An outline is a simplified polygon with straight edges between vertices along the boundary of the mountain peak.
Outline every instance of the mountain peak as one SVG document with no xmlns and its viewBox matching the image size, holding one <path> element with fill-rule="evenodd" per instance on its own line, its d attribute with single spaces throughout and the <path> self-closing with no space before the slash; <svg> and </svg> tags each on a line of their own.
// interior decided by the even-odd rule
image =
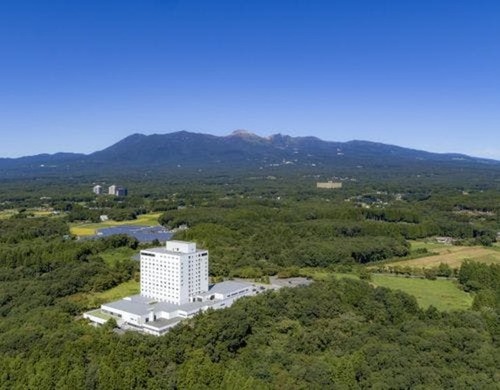
<svg viewBox="0 0 500 390">
<path fill-rule="evenodd" d="M 281 134 L 277 134 L 264 138 L 245 130 L 237 130 L 225 137 L 183 131 L 165 134 L 146 135 L 137 133 L 127 137 L 107 148 L 88 155 L 64 154 L 34 156 L 15 159 L 0 159 L 0 176 L 18 175 L 20 171 L 36 175 L 51 169 L 55 172 L 80 172 L 83 168 L 88 172 L 97 172 L 101 170 L 145 169 L 188 168 L 218 169 L 230 167 L 275 167 L 292 163 L 296 166 L 326 169 L 357 166 L 408 166 L 413 168 L 417 164 L 447 163 L 452 165 L 461 164 L 488 164 L 495 167 L 500 167 L 500 161 L 479 159 L 455 154 L 438 154 L 367 141 L 338 142 L 324 141 L 315 137 L 293 137 Z"/>
<path fill-rule="evenodd" d="M 238 130 L 234 130 L 229 136 L 230 137 L 237 137 L 247 139 L 261 139 L 261 137 L 249 131 L 242 129 L 236 129 Z"/>
</svg>

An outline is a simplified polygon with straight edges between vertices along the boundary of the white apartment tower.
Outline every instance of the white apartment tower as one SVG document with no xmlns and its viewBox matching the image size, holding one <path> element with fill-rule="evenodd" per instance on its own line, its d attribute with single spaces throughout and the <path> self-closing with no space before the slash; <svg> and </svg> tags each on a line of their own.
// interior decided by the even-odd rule
<svg viewBox="0 0 500 390">
<path fill-rule="evenodd" d="M 194 301 L 196 295 L 208 291 L 208 251 L 197 249 L 196 243 L 180 241 L 168 241 L 164 247 L 142 250 L 140 254 L 140 281 L 141 295 L 163 302 L 168 302 L 179 305 Z"/>
<path fill-rule="evenodd" d="M 93 192 L 98 195 L 99 195 L 103 193 L 103 188 L 101 187 L 103 186 L 97 185 L 93 187 Z"/>
</svg>

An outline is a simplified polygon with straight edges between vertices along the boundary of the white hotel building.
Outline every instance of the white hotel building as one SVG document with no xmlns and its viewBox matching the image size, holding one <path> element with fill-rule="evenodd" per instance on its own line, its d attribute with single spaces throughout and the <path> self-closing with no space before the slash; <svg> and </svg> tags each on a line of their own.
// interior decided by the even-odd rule
<svg viewBox="0 0 500 390">
<path fill-rule="evenodd" d="M 174 303 L 179 305 L 194 301 L 196 295 L 208 291 L 208 250 L 197 250 L 195 243 L 184 242 L 180 241 L 167 241 L 165 248 L 155 248 L 141 251 L 140 259 L 141 283 L 140 281 L 141 293 L 144 297 L 154 298 L 166 302 Z"/>
<path fill-rule="evenodd" d="M 140 286 L 140 294 L 102 305 L 100 309 L 84 313 L 83 317 L 101 325 L 111 318 L 115 318 L 120 328 L 137 330 L 154 335 L 161 335 L 184 319 L 189 318 L 209 308 L 217 309 L 228 307 L 238 298 L 256 293 L 255 287 L 248 283 L 227 281 L 209 286 L 208 281 L 208 250 L 197 249 L 196 243 L 179 241 L 167 241 L 165 247 L 142 250 L 140 254 L 140 269 L 141 273 Z"/>
</svg>

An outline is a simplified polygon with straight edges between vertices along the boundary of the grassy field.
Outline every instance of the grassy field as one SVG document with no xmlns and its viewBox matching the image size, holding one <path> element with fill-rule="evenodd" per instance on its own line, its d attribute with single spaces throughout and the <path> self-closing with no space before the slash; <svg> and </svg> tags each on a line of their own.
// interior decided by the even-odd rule
<svg viewBox="0 0 500 390">
<path fill-rule="evenodd" d="M 459 310 L 464 310 L 470 308 L 472 301 L 471 295 L 465 292 L 458 287 L 454 281 L 441 279 L 432 280 L 400 277 L 385 275 L 372 275 L 372 280 L 371 284 L 375 286 L 385 287 L 396 290 L 400 290 L 413 296 L 417 299 L 418 305 L 424 309 L 432 305 L 442 311 Z M 340 278 L 359 279 L 359 275 L 352 273 L 346 273 L 332 272 L 326 269 L 305 268 L 300 270 L 304 276 L 308 276 L 316 280 L 330 280 L 333 278 Z"/>
<path fill-rule="evenodd" d="M 131 295 L 139 294 L 140 290 L 139 282 L 134 280 L 130 280 L 119 285 L 109 290 L 103 292 L 97 293 L 82 293 L 73 295 L 71 299 L 76 302 L 83 303 L 90 308 L 99 307 L 101 304 L 118 300 Z"/>
<path fill-rule="evenodd" d="M 31 212 L 37 217 L 43 217 L 52 216 L 54 215 L 52 211 L 48 210 L 36 210 Z"/>
<path fill-rule="evenodd" d="M 137 251 L 127 247 L 122 247 L 120 248 L 110 249 L 106 251 L 99 254 L 108 265 L 113 265 L 118 261 L 126 259 L 130 259 L 134 254 L 138 253 L 138 249 Z"/>
<path fill-rule="evenodd" d="M 384 275 L 372 275 L 372 283 L 377 286 L 385 287 L 405 292 L 416 297 L 419 304 L 422 308 L 426 308 L 432 305 L 438 309 L 443 311 L 458 310 L 464 310 L 470 308 L 472 301 L 471 295 L 458 288 L 454 281 L 448 280 L 434 280 L 407 278 Z"/>
<path fill-rule="evenodd" d="M 336 272 L 332 274 L 334 275 L 333 276 L 337 278 L 344 278 L 358 280 L 361 278 L 357 275 L 352 273 L 342 273 Z"/>
<path fill-rule="evenodd" d="M 124 225 L 145 226 L 149 226 L 158 225 L 158 219 L 161 213 L 151 213 L 147 214 L 139 215 L 136 220 L 126 221 L 113 221 L 111 220 L 103 222 L 97 223 L 79 223 L 71 224 L 70 229 L 71 233 L 78 236 L 91 236 L 96 234 L 97 230 L 104 228 Z"/>
<path fill-rule="evenodd" d="M 311 278 L 316 281 L 323 281 L 330 280 L 333 278 L 337 278 L 344 277 L 352 279 L 359 279 L 359 276 L 354 273 L 349 273 L 333 272 L 330 270 L 323 268 L 304 267 L 300 269 L 300 275 L 302 276 Z"/>
<path fill-rule="evenodd" d="M 109 290 L 99 293 L 94 294 L 95 299 L 102 300 L 106 302 L 115 300 L 120 299 L 127 296 L 138 294 L 140 290 L 139 282 L 134 280 L 130 280 L 119 285 Z"/>
<path fill-rule="evenodd" d="M 411 249 L 414 250 L 421 248 L 425 248 L 430 251 L 438 254 L 407 260 L 403 260 L 386 263 L 387 266 L 406 266 L 422 268 L 429 268 L 436 267 L 441 263 L 447 264 L 453 268 L 459 268 L 462 262 L 467 259 L 488 264 L 500 264 L 500 251 L 498 246 L 489 247 L 477 246 L 457 246 L 419 241 L 413 241 L 411 244 Z"/>
<path fill-rule="evenodd" d="M 31 214 L 35 217 L 39 217 L 54 216 L 53 212 L 50 210 L 29 209 L 25 211 L 25 213 L 30 214 Z M 0 219 L 7 219 L 19 213 L 19 211 L 15 209 L 7 209 L 9 210 L 4 210 L 0 211 Z"/>
<path fill-rule="evenodd" d="M 13 210 L 9 209 L 10 210 L 4 210 L 0 211 L 0 219 L 7 219 L 14 215 L 18 213 L 18 211 L 17 210 Z"/>
</svg>

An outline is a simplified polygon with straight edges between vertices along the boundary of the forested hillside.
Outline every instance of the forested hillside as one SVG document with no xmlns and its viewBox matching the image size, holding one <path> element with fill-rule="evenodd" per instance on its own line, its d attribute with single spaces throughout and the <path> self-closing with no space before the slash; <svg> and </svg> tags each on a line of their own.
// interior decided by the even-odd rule
<svg viewBox="0 0 500 390">
<path fill-rule="evenodd" d="M 269 200 L 222 199 L 199 206 L 166 211 L 160 218 L 160 223 L 170 227 L 187 226 L 191 228 L 177 236 L 182 239 L 194 240 L 211 250 L 213 275 L 254 277 L 263 274 L 274 274 L 282 267 L 325 267 L 342 264 L 365 264 L 396 257 L 403 257 L 409 254 L 409 246 L 407 240 L 435 236 L 450 236 L 462 243 L 491 245 L 496 239 L 498 207 L 498 193 L 491 191 L 468 195 L 458 194 L 445 196 L 430 194 L 421 199 L 414 200 L 412 192 L 404 196 L 378 192 L 346 198 L 344 194 L 327 193 L 317 194 L 315 198 L 303 196 L 289 197 L 276 195 Z M 484 210 L 479 216 L 472 216 L 462 212 L 469 210 Z"/>
<path fill-rule="evenodd" d="M 9 256 L 5 256 L 6 244 L 2 244 L 0 334 L 0 388 L 46 389 L 61 388 L 100 389 L 143 388 L 321 388 L 338 386 L 344 388 L 470 388 L 494 388 L 499 380 L 499 327 L 498 308 L 478 304 L 480 311 L 441 313 L 432 308 L 423 312 L 412 297 L 385 289 L 370 287 L 369 283 L 347 279 L 315 283 L 308 287 L 283 290 L 241 300 L 229 309 L 203 314 L 160 338 L 136 334 L 117 335 L 108 327 L 92 328 L 76 316 L 84 309 L 72 300 L 73 294 L 83 291 L 100 291 L 130 277 L 135 265 L 125 261 L 110 267 L 99 259 L 98 253 L 111 247 L 136 246 L 134 242 L 123 237 L 83 243 L 63 242 L 54 237 L 53 230 L 36 231 L 36 226 L 28 236 L 37 235 L 45 241 L 44 245 L 35 238 L 21 240 Z M 470 263 L 461 272 L 461 281 L 469 288 L 499 289 L 499 272 L 471 268 Z M 485 285 L 481 275 L 489 275 L 489 285 Z"/>
<path fill-rule="evenodd" d="M 82 309 L 70 299 L 75 292 L 103 288 L 98 275 L 108 275 L 111 285 L 125 277 L 130 270 L 125 264 L 110 269 L 91 253 L 100 246 L 123 245 L 124 242 L 96 242 L 93 249 L 86 244 L 78 244 L 63 255 L 53 253 L 53 257 L 65 260 L 51 265 L 50 271 L 28 263 L 14 273 L 11 267 L 3 266 L 0 333 L 0 387 L 26 389 L 78 388 L 85 389 L 205 388 L 380 388 L 494 388 L 499 380 L 499 325 L 498 310 L 441 313 L 434 309 L 422 311 L 411 296 L 347 279 L 315 283 L 308 287 L 288 289 L 242 300 L 224 311 L 208 312 L 175 329 L 165 336 L 159 338 L 132 333 L 117 335 L 107 326 L 97 330 L 76 317 Z"/>
<path fill-rule="evenodd" d="M 404 388 L 498 388 L 500 359 L 500 266 L 465 261 L 449 281 L 473 297 L 471 310 L 440 312 L 432 306 L 423 310 L 412 296 L 358 280 L 333 278 L 336 269 L 355 269 L 369 280 L 366 266 L 433 253 L 411 251 L 409 239 L 450 236 L 458 246 L 476 245 L 496 251 L 500 201 L 497 182 L 478 176 L 469 182 L 452 175 L 403 178 L 391 171 L 386 180 L 355 179 L 336 192 L 315 189 L 316 176 L 276 175 L 217 176 L 178 178 L 147 177 L 130 184 L 131 197 L 99 197 L 90 193 L 92 179 L 43 179 L 32 181 L 2 181 L 0 224 L 0 389 L 129 389 L 239 388 L 243 389 Z M 176 238 L 193 240 L 210 250 L 210 276 L 216 279 L 238 276 L 264 279 L 268 275 L 292 275 L 308 267 L 329 276 L 306 287 L 284 289 L 241 300 L 228 309 L 201 314 L 160 338 L 133 333 L 116 334 L 111 323 L 96 329 L 80 317 L 83 311 L 93 308 L 92 297 L 138 279 L 138 263 L 129 256 L 141 247 L 136 240 L 124 236 L 78 241 L 70 229 L 108 214 L 117 219 L 133 219 L 144 213 L 161 213 L 159 222 L 171 228 L 186 227 L 176 233 Z"/>
</svg>

